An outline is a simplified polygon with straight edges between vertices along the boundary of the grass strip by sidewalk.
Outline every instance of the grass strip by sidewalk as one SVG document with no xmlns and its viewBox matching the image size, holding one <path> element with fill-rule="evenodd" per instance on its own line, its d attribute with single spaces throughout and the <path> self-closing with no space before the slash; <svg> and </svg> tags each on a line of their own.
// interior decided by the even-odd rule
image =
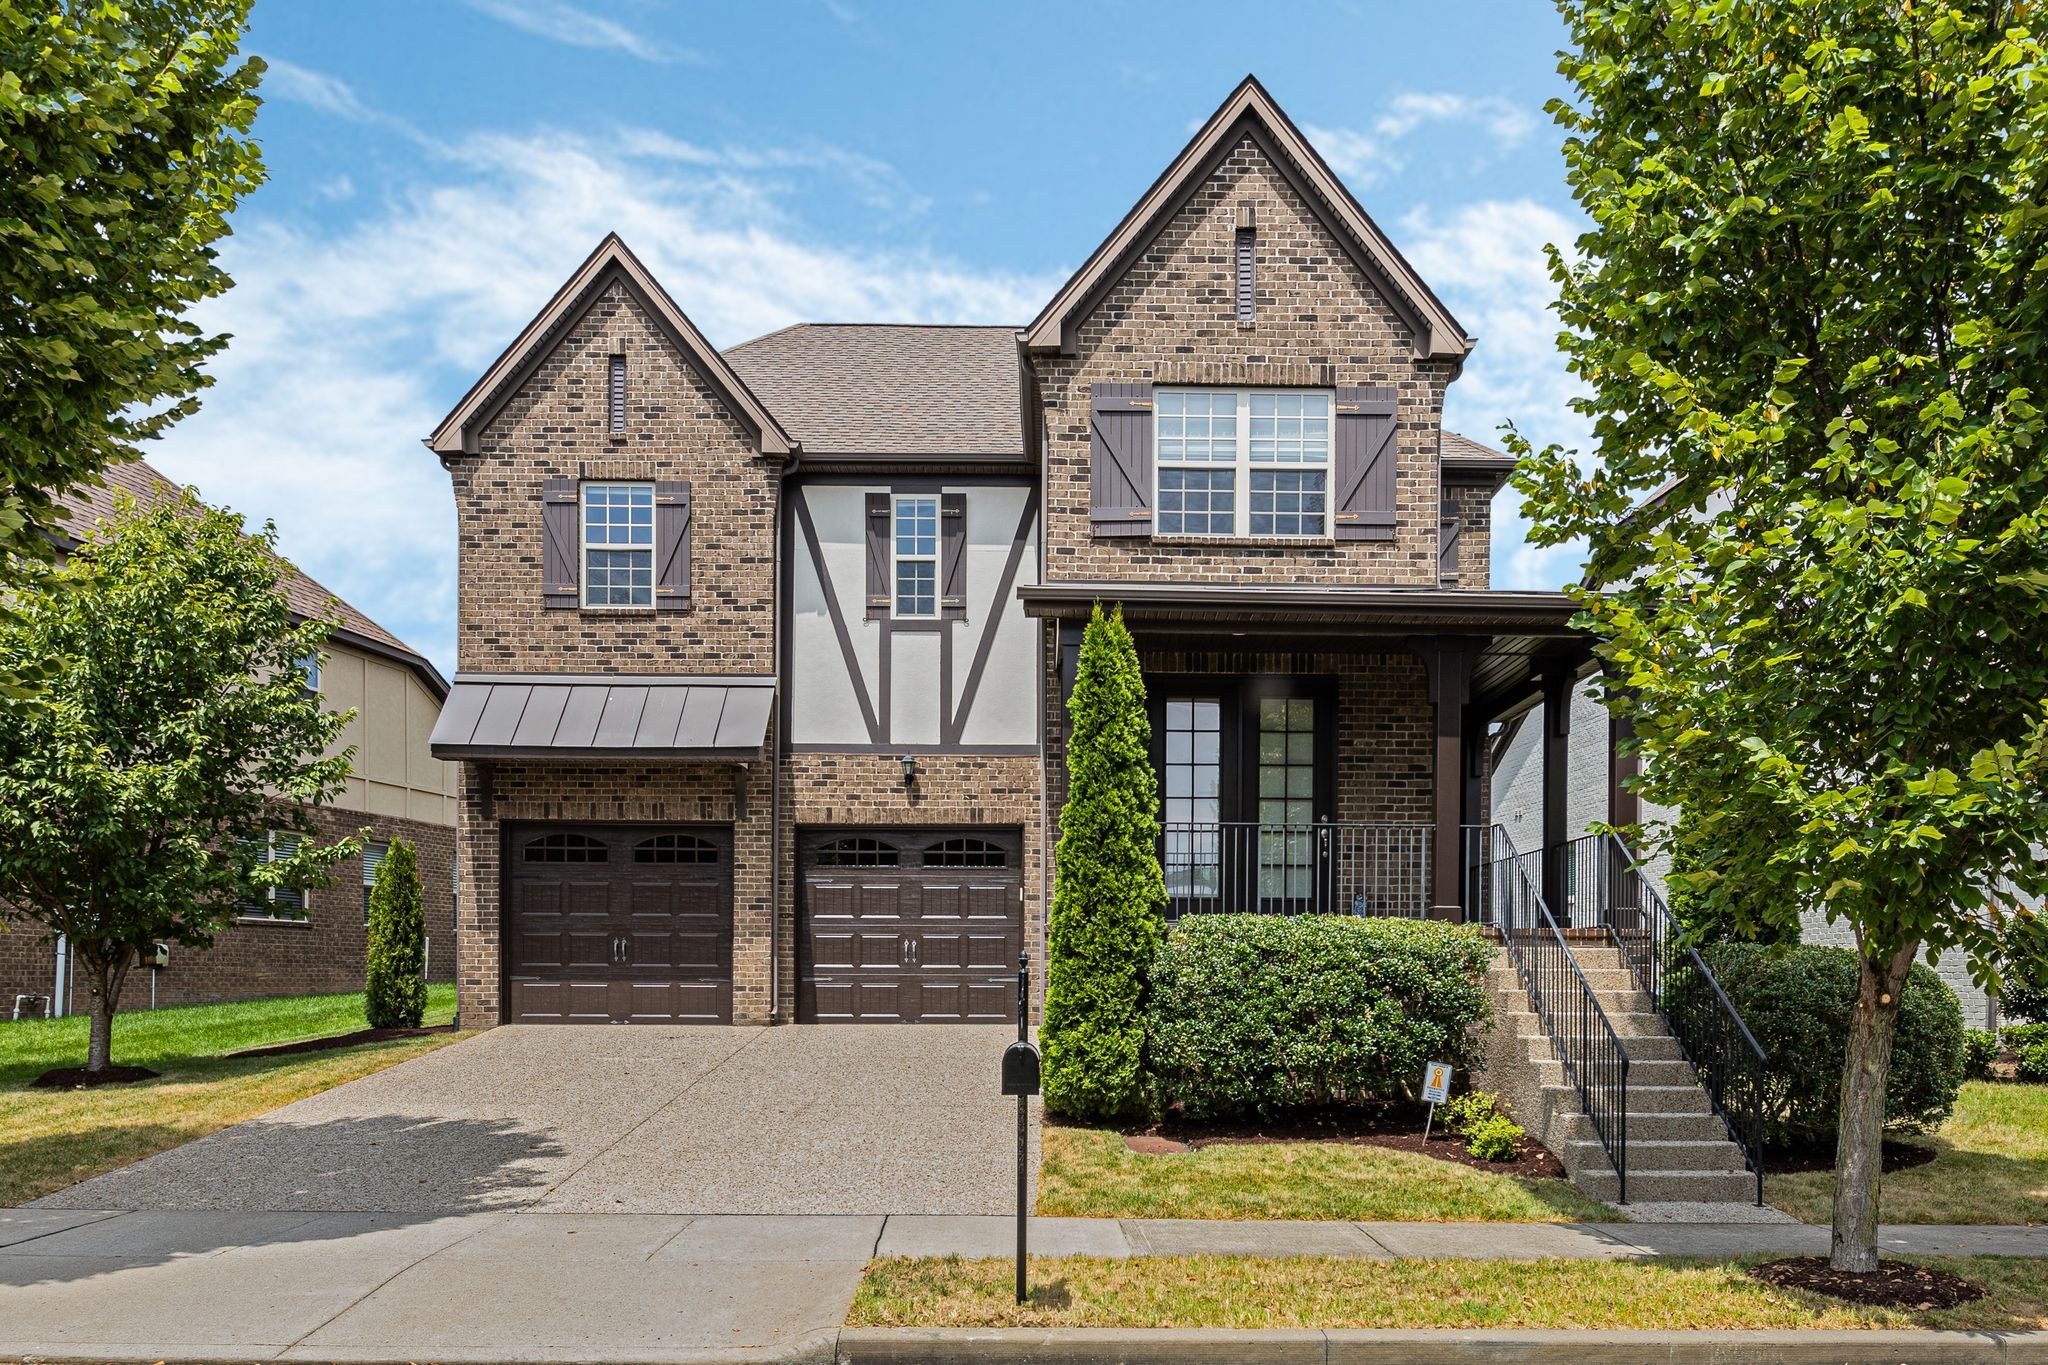
<svg viewBox="0 0 2048 1365">
<path fill-rule="evenodd" d="M 2048 1086 L 1971 1081 L 1963 1086 L 1954 1114 L 1928 1142 L 1938 1152 L 1933 1162 L 1883 1175 L 1879 1213 L 1885 1223 L 1988 1224 L 2048 1224 Z M 1766 1187 L 1768 1201 L 1808 1223 L 1830 1223 L 1834 1183 L 1832 1171 L 1768 1175 Z"/>
<path fill-rule="evenodd" d="M 363 1027 L 361 995 L 337 995 L 186 1008 L 117 1016 L 115 1061 L 158 1069 L 159 1079 L 86 1091 L 32 1090 L 26 1082 L 54 1066 L 80 1064 L 84 1054 L 83 1018 L 0 1024 L 0 1207 L 17 1205 L 440 1047 L 463 1035 L 450 1034 L 394 1040 L 320 1052 L 246 1059 L 226 1059 L 225 1052 L 353 1032 Z M 453 987 L 430 986 L 427 1024 L 445 1023 L 453 1016 Z"/>
<path fill-rule="evenodd" d="M 1751 1261 L 1588 1261 L 1370 1260 L 1198 1256 L 1118 1259 L 1079 1257 L 1033 1259 L 1030 1303 L 1015 1305 L 1012 1261 L 884 1257 L 871 1262 L 848 1314 L 849 1327 L 954 1327 L 987 1326 L 1268 1329 L 1298 1328 L 1585 1329 L 1875 1329 L 2026 1330 L 2048 1326 L 2048 1261 L 2011 1258 L 1949 1258 L 1926 1262 L 1964 1276 L 1990 1291 L 1986 1300 L 1925 1315 L 1862 1307 L 1760 1284 L 1742 1272 Z"/>
<path fill-rule="evenodd" d="M 1043 1128 L 1043 1155 L 1036 1212 L 1042 1216 L 1162 1218 L 1533 1222 L 1620 1221 L 1620 1215 L 1561 1180 L 1510 1177 L 1392 1149 L 1336 1142 L 1213 1145 L 1184 1153 L 1148 1157 L 1131 1152 L 1116 1132 L 1050 1125 Z"/>
</svg>

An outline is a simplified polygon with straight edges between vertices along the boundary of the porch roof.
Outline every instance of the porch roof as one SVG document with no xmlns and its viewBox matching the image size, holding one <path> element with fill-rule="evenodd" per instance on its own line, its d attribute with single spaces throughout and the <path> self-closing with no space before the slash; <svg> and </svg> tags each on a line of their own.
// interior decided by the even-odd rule
<svg viewBox="0 0 2048 1365">
<path fill-rule="evenodd" d="M 1028 615 L 1067 621 L 1085 620 L 1096 603 L 1121 606 L 1126 621 L 1140 632 L 1198 636 L 1309 638 L 1327 644 L 1362 638 L 1409 640 L 1425 637 L 1462 637 L 1476 649 L 1470 686 L 1474 702 L 1493 712 L 1513 710 L 1533 696 L 1541 674 L 1563 668 L 1580 672 L 1590 660 L 1591 636 L 1570 626 L 1578 605 L 1563 592 L 1544 592 L 1351 586 L 1277 587 L 1205 583 L 1063 582 L 1018 587 L 1018 596 Z"/>
</svg>

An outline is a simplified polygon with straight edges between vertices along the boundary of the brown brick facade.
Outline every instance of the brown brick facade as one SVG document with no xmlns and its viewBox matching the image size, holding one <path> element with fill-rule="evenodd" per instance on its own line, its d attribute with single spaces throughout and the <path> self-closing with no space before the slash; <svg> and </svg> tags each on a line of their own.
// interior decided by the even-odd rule
<svg viewBox="0 0 2048 1365">
<path fill-rule="evenodd" d="M 231 921 L 208 950 L 171 947 L 170 965 L 161 971 L 132 970 L 123 991 L 122 1009 L 149 1008 L 154 974 L 156 1003 L 158 1007 L 362 990 L 366 943 L 361 859 L 349 859 L 335 867 L 326 886 L 308 891 L 305 921 L 242 919 Z M 376 843 L 402 838 L 415 845 L 424 895 L 431 981 L 452 981 L 456 974 L 456 888 L 450 883 L 456 831 L 447 826 L 322 806 L 311 813 L 323 840 L 351 836 L 366 828 Z M 50 995 L 55 977 L 54 945 L 37 930 L 16 924 L 0 936 L 0 1017 L 10 1016 L 17 994 Z M 84 986 L 75 988 L 67 1013 L 84 1010 Z M 458 893 L 467 899 L 468 883 Z"/>
</svg>

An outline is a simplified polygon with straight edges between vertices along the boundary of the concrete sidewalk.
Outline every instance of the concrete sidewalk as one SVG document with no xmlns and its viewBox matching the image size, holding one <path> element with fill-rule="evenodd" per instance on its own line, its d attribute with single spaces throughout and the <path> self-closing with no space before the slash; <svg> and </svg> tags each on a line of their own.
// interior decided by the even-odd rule
<svg viewBox="0 0 2048 1365">
<path fill-rule="evenodd" d="M 843 1348 L 839 1330 L 866 1263 L 875 1255 L 1008 1256 L 1015 1224 L 997 1215 L 709 1216 L 492 1211 L 469 1213 L 0 1210 L 0 1355 L 69 1359 L 675 1361 L 830 1359 Z M 1827 1230 L 1793 1225 L 1257 1223 L 1168 1220 L 1033 1219 L 1033 1255 L 1324 1255 L 1354 1257 L 1623 1258 L 1825 1251 Z M 1894 1227 L 1883 1230 L 1884 1249 L 1895 1254 L 2048 1256 L 2048 1228 Z"/>
</svg>

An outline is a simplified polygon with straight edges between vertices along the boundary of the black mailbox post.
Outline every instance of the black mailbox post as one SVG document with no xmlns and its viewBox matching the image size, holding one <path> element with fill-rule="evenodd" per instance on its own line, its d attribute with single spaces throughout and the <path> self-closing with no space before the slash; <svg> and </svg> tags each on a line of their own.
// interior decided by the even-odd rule
<svg viewBox="0 0 2048 1365">
<path fill-rule="evenodd" d="M 1041 1093 L 1040 1051 L 1029 1041 L 1029 1012 L 1030 978 L 1028 953 L 1022 953 L 1018 975 L 1018 1038 L 1004 1052 L 1001 1067 L 1001 1094 L 1017 1096 L 1017 1167 L 1016 1300 L 1020 1305 L 1027 1301 L 1026 1265 L 1029 1188 L 1028 1149 L 1028 1107 L 1030 1097 Z"/>
</svg>

